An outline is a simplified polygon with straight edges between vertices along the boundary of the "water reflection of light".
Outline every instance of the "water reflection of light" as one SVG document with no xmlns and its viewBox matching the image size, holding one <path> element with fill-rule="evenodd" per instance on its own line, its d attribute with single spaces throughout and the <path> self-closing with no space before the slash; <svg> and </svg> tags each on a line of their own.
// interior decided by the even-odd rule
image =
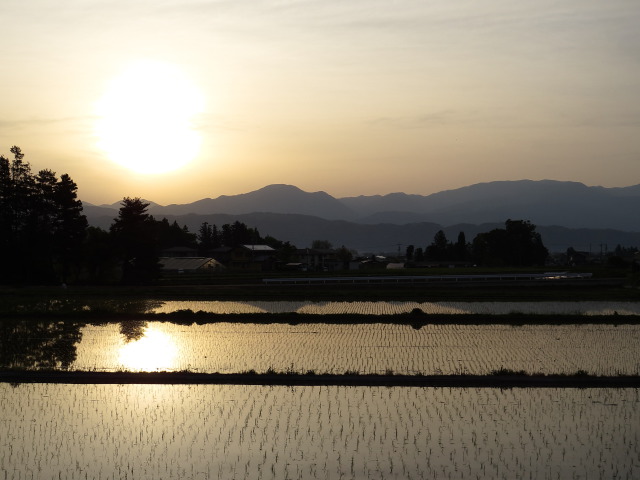
<svg viewBox="0 0 640 480">
<path fill-rule="evenodd" d="M 147 371 L 170 370 L 175 367 L 175 363 L 178 351 L 177 347 L 173 338 L 169 335 L 152 326 L 145 330 L 143 337 L 138 340 L 126 344 L 121 347 L 119 351 L 119 361 L 122 366 L 128 370 Z"/>
</svg>

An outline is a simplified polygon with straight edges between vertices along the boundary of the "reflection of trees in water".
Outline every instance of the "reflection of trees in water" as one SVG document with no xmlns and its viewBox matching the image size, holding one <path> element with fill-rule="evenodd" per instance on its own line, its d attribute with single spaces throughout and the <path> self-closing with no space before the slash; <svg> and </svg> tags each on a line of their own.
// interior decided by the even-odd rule
<svg viewBox="0 0 640 480">
<path fill-rule="evenodd" d="M 125 338 L 126 342 L 135 341 L 140 339 L 144 336 L 144 332 L 147 327 L 147 322 L 140 320 L 129 320 L 120 322 L 120 332 Z"/>
<path fill-rule="evenodd" d="M 133 298 L 131 299 L 126 299 L 119 298 L 115 299 L 102 299 L 89 302 L 89 310 L 92 312 L 108 313 L 127 314 L 143 314 L 159 307 L 164 302 L 155 300 Z"/>
<path fill-rule="evenodd" d="M 44 314 L 76 314 L 80 313 L 115 314 L 143 314 L 161 306 L 163 301 L 140 298 L 101 298 L 78 296 L 70 296 L 65 298 L 40 298 L 36 299 L 26 298 L 15 300 L 4 298 L 0 299 L 0 308 L 3 312 L 35 315 Z"/>
<path fill-rule="evenodd" d="M 0 368 L 57 368 L 66 369 L 76 360 L 76 344 L 80 342 L 82 336 L 80 329 L 85 326 L 84 322 L 17 320 L 3 319 L 0 323 Z"/>
</svg>

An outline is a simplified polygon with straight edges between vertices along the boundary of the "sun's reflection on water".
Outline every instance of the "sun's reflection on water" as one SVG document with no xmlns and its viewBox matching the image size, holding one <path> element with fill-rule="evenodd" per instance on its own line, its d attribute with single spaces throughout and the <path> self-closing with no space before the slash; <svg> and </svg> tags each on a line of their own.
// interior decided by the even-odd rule
<svg viewBox="0 0 640 480">
<path fill-rule="evenodd" d="M 178 353 L 178 349 L 174 338 L 155 326 L 151 326 L 145 329 L 143 336 L 139 339 L 125 344 L 120 347 L 118 354 L 119 364 L 127 370 L 136 371 L 167 371 L 175 369 Z"/>
</svg>

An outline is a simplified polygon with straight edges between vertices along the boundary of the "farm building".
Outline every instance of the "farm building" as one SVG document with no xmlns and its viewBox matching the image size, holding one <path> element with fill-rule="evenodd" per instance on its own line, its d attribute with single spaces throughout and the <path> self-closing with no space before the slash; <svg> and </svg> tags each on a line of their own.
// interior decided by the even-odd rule
<svg viewBox="0 0 640 480">
<path fill-rule="evenodd" d="M 161 271 L 166 272 L 182 273 L 205 272 L 210 272 L 222 270 L 225 268 L 220 262 L 210 257 L 160 257 L 159 262 L 161 265 Z"/>
<path fill-rule="evenodd" d="M 273 269 L 276 252 L 273 248 L 267 245 L 257 244 L 255 245 L 243 245 L 236 247 L 231 250 L 229 260 L 227 264 L 229 269 L 237 271 L 239 270 L 250 271 L 267 271 Z"/>
</svg>

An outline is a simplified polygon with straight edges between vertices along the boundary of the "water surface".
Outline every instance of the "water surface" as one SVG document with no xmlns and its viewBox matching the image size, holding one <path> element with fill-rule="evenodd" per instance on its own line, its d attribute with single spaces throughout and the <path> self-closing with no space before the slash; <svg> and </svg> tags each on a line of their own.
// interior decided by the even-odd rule
<svg viewBox="0 0 640 480">
<path fill-rule="evenodd" d="M 442 478 L 469 479 L 483 478 L 640 478 L 640 391 L 636 389 L 501 389 L 223 386 L 137 385 L 77 385 L 27 384 L 14 387 L 0 383 L 0 478 L 23 479 L 80 479 L 237 478 L 260 479 L 308 478 L 405 479 Z"/>
<path fill-rule="evenodd" d="M 150 313 L 169 313 L 181 310 L 187 310 L 221 314 L 279 313 L 326 314 L 360 314 L 389 315 L 407 313 L 415 309 L 419 309 L 428 314 L 479 314 L 502 315 L 514 313 L 534 314 L 593 315 L 640 315 L 640 302 L 582 301 L 503 302 L 462 302 L 458 301 L 424 302 L 396 301 L 358 301 L 352 302 L 338 301 L 171 301 L 148 302 L 146 311 Z"/>
<path fill-rule="evenodd" d="M 498 325 L 428 325 L 418 329 L 405 325 L 384 324 L 344 325 L 318 324 L 243 324 L 225 323 L 188 326 L 154 322 L 140 324 L 139 338 L 128 340 L 122 333 L 122 325 L 88 326 L 81 329 L 82 339 L 77 348 L 77 357 L 69 368 L 83 370 L 182 371 L 233 373 L 249 371 L 264 372 L 268 370 L 341 374 L 347 371 L 363 373 L 436 374 L 487 374 L 502 368 L 549 374 L 570 374 L 580 370 L 597 375 L 640 374 L 640 325 L 530 325 L 520 326 Z"/>
</svg>

